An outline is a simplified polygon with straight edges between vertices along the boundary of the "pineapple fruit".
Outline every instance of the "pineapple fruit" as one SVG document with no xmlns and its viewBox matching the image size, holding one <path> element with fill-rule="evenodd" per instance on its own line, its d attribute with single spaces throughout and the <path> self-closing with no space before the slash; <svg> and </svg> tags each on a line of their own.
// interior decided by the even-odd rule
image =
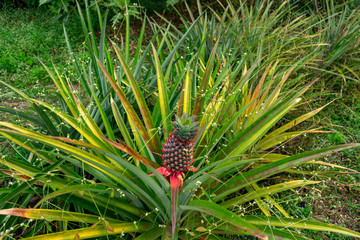
<svg viewBox="0 0 360 240">
<path fill-rule="evenodd" d="M 180 119 L 176 114 L 175 116 L 176 120 L 171 123 L 174 125 L 174 130 L 170 134 L 166 141 L 163 145 L 163 153 L 162 157 L 164 162 L 164 166 L 169 170 L 173 172 L 180 172 L 187 171 L 190 167 L 193 159 L 194 145 L 193 141 L 197 134 L 199 129 L 198 122 L 195 122 L 195 116 L 189 117 L 184 113 Z"/>
</svg>

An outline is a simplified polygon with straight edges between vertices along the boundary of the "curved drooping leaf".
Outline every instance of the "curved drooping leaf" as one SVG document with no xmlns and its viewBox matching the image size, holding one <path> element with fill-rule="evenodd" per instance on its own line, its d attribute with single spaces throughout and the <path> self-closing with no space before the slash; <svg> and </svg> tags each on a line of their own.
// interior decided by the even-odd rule
<svg viewBox="0 0 360 240">
<path fill-rule="evenodd" d="M 139 186 L 127 178 L 126 179 L 127 174 L 126 172 L 121 174 L 116 169 L 115 171 L 114 165 L 112 165 L 103 159 L 96 156 L 85 151 L 79 149 L 70 145 L 63 143 L 55 139 L 32 131 L 15 125 L 3 123 L 0 122 L 0 125 L 4 124 L 10 128 L 14 128 L 20 132 L 12 132 L 12 133 L 27 137 L 36 139 L 36 141 L 42 142 L 49 145 L 57 147 L 62 150 L 73 154 L 83 161 L 89 164 L 105 174 L 111 178 L 115 181 L 120 182 L 128 188 L 134 190 L 132 191 L 137 192 L 141 195 L 144 194 L 151 202 L 155 203 L 148 193 L 147 193 Z M 4 132 L 10 132 L 10 130 L 1 130 Z M 69 157 L 63 156 L 60 157 L 67 159 Z M 113 162 L 118 165 L 117 161 Z M 142 192 L 142 194 L 139 193 Z"/>
<path fill-rule="evenodd" d="M 61 210 L 37 209 L 29 208 L 31 209 L 11 208 L 13 209 L 4 209 L 0 210 L 0 215 L 8 215 L 22 217 L 31 219 L 35 219 L 53 221 L 51 220 L 60 221 L 69 221 L 89 223 L 95 223 L 99 222 L 99 217 L 95 215 L 86 214 L 74 212 L 65 211 Z M 112 222 L 119 222 L 118 220 L 112 219 L 105 219 Z"/>
<path fill-rule="evenodd" d="M 280 227 L 291 228 L 297 228 L 313 230 L 321 231 L 325 231 L 343 234 L 346 235 L 358 238 L 360 238 L 360 233 L 335 225 L 315 221 L 300 219 L 291 218 L 293 219 L 277 217 L 251 216 L 245 216 L 244 218 L 246 222 L 256 225 L 268 226 L 269 225 Z"/>
<path fill-rule="evenodd" d="M 275 174 L 309 161 L 316 159 L 320 157 L 340 151 L 360 146 L 360 143 L 354 143 L 352 144 L 347 144 L 338 146 L 334 146 L 318 150 L 302 153 L 294 156 L 288 157 L 278 161 L 267 164 L 244 173 L 240 173 L 237 177 L 234 177 L 216 190 L 215 191 L 216 196 L 214 198 L 215 200 L 219 200 L 228 195 L 232 193 L 237 191 L 247 185 Z"/>
<path fill-rule="evenodd" d="M 256 226 L 265 233 L 269 238 L 269 239 L 276 240 L 308 240 L 308 238 L 300 236 L 297 232 L 292 231 L 288 229 L 279 229 L 275 227 L 267 225 L 268 226 Z M 212 228 L 210 233 L 218 235 L 222 234 L 226 236 L 229 235 L 233 235 L 248 236 L 248 233 L 243 231 L 243 230 L 233 225 L 227 224 L 223 224 Z M 201 232 L 209 232 L 209 229 L 207 229 L 203 227 L 199 227 L 195 230 Z M 199 225 L 202 223 L 200 222 L 196 222 L 193 224 Z"/>
<path fill-rule="evenodd" d="M 110 194 L 109 192 L 113 191 L 113 188 L 110 188 L 105 185 L 93 184 L 83 184 L 81 185 L 75 185 L 62 188 L 47 195 L 40 200 L 34 207 L 35 208 L 52 198 L 54 198 L 61 195 L 76 192 L 85 192 L 83 191 L 89 192 L 108 193 L 109 196 Z M 117 205 L 116 206 L 129 212 L 139 217 L 144 215 L 144 212 L 140 209 L 135 207 L 131 204 L 127 203 L 123 201 L 117 201 Z"/>
<path fill-rule="evenodd" d="M 9 108 L 8 107 L 0 106 L 0 111 L 6 112 L 14 115 L 17 116 L 23 117 L 23 118 L 40 126 L 41 127 L 45 128 L 47 127 L 45 123 L 35 116 L 34 116 L 31 114 Z"/>
<path fill-rule="evenodd" d="M 253 235 L 262 239 L 268 239 L 268 237 L 262 231 L 243 219 L 232 212 L 212 202 L 201 200 L 194 200 L 185 205 L 178 206 L 184 210 L 200 211 L 209 214 L 222 220 L 225 222 L 233 225 L 252 235 Z"/>
<path fill-rule="evenodd" d="M 132 148 L 125 144 L 120 141 L 118 143 L 105 138 L 104 136 L 105 141 L 106 141 L 115 147 L 126 153 L 127 153 L 133 156 L 133 157 L 141 162 L 146 165 L 155 168 L 159 167 L 159 165 L 155 162 L 153 162 L 145 157 L 141 155 L 134 150 Z"/>
<path fill-rule="evenodd" d="M 115 235 L 129 233 L 141 233 L 147 231 L 153 227 L 152 223 L 129 223 L 106 223 L 103 225 L 91 227 L 77 229 L 54 233 L 35 236 L 33 237 L 23 238 L 21 239 L 28 240 L 45 240 L 43 239 L 52 240 L 75 240 L 102 237 L 102 236 Z"/>
<path fill-rule="evenodd" d="M 18 167 L 18 169 L 24 169 L 26 177 L 27 176 L 32 176 L 32 179 L 29 180 L 20 184 L 20 185 L 13 189 L 8 193 L 1 196 L 0 201 L 0 205 L 4 204 L 4 203 L 9 201 L 15 197 L 23 193 L 24 190 L 28 189 L 34 184 L 46 177 L 48 174 L 48 172 L 54 170 L 62 164 L 65 160 L 59 160 L 59 161 L 38 172 L 33 171 L 33 169 L 29 169 L 25 164 L 19 164 L 16 166 L 17 163 L 13 164 L 9 163 L 15 168 Z M 6 167 L 8 164 L 9 160 L 5 159 L 0 159 L 0 163 L 4 164 Z M 28 175 L 26 171 L 30 171 L 30 175 Z"/>
<path fill-rule="evenodd" d="M 220 204 L 220 206 L 226 207 L 227 208 L 232 207 L 235 205 L 239 205 L 246 202 L 250 201 L 256 198 L 267 196 L 280 192 L 281 192 L 298 187 L 300 187 L 312 184 L 321 183 L 318 181 L 313 181 L 298 180 L 294 181 L 286 182 L 266 187 L 265 187 L 249 193 L 248 194 L 244 194 L 238 197 L 235 197 Z"/>
</svg>

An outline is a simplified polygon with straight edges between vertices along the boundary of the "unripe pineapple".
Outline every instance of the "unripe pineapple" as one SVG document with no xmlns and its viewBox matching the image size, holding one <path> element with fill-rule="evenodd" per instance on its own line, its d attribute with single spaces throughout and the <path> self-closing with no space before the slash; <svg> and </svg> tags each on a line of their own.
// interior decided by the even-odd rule
<svg viewBox="0 0 360 240">
<path fill-rule="evenodd" d="M 193 140 L 196 136 L 199 129 L 198 122 L 195 122 L 195 116 L 189 117 L 184 113 L 181 118 L 175 116 L 176 120 L 171 123 L 174 125 L 174 130 L 170 134 L 169 138 L 166 139 L 166 143 L 163 144 L 163 154 L 164 166 L 169 170 L 173 172 L 182 172 L 188 170 L 191 164 L 193 158 L 194 146 Z"/>
</svg>

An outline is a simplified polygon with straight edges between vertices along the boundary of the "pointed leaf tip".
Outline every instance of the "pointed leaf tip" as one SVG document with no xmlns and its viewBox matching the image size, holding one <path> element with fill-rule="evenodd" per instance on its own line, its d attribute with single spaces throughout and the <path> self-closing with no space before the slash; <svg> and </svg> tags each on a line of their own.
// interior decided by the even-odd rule
<svg viewBox="0 0 360 240">
<path fill-rule="evenodd" d="M 106 228 L 109 232 L 114 232 L 114 231 L 113 227 L 112 229 L 108 221 L 104 220 Z"/>
<path fill-rule="evenodd" d="M 26 217 L 26 212 L 30 210 L 28 209 L 12 208 L 10 209 L 4 209 L 0 210 L 0 215 L 8 215 L 22 217 Z"/>
</svg>

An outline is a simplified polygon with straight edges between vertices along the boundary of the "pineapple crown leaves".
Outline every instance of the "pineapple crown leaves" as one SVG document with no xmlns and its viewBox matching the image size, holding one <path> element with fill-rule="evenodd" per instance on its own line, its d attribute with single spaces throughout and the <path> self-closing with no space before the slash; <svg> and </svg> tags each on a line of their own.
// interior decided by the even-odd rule
<svg viewBox="0 0 360 240">
<path fill-rule="evenodd" d="M 173 135 L 174 134 L 178 140 L 185 142 L 189 141 L 194 138 L 197 134 L 199 129 L 199 125 L 198 127 L 199 122 L 195 122 L 195 116 L 188 117 L 186 113 L 183 113 L 183 114 L 180 119 L 176 114 L 175 117 L 175 121 L 170 122 L 174 125 Z"/>
</svg>

